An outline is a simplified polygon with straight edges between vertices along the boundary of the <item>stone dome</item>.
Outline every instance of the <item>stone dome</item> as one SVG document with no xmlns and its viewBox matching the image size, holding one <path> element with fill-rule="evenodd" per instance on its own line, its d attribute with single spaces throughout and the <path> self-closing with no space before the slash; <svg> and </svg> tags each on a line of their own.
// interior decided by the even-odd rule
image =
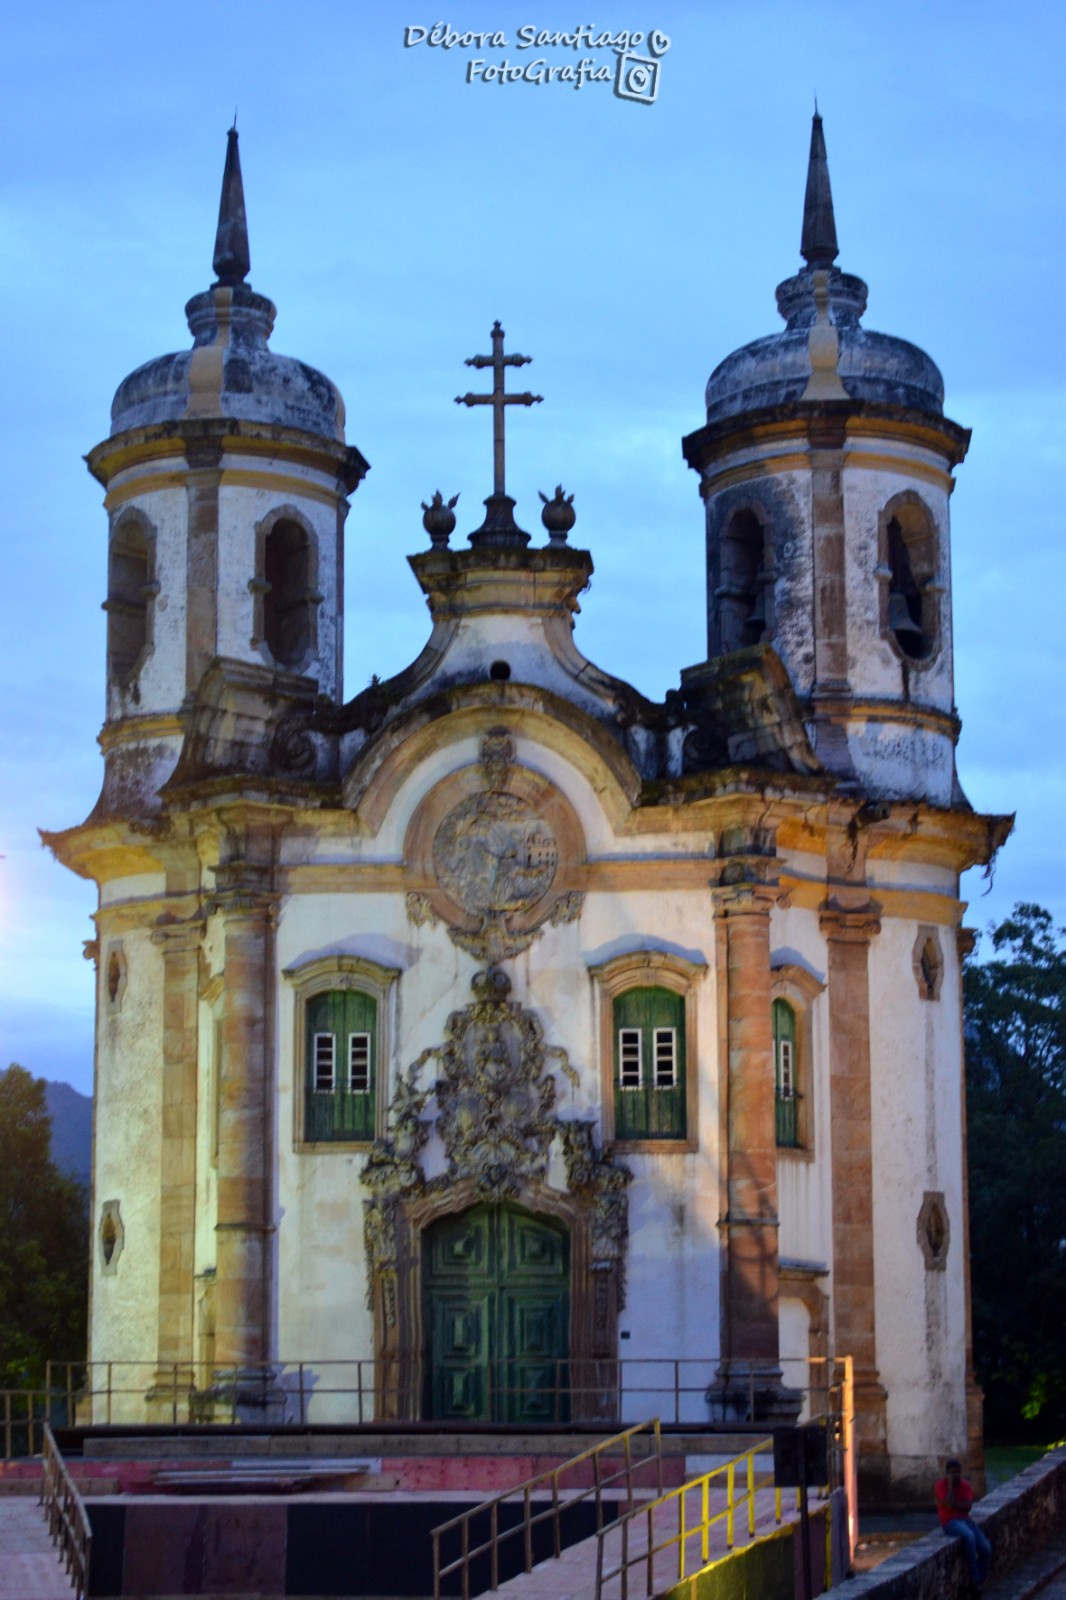
<svg viewBox="0 0 1066 1600">
<path fill-rule="evenodd" d="M 194 342 L 191 350 L 158 357 L 135 370 L 118 387 L 112 405 L 112 436 L 128 430 L 190 419 L 229 418 L 301 430 L 344 442 L 344 406 L 339 392 L 329 379 L 308 364 L 272 352 L 268 347 L 277 309 L 245 281 L 251 268 L 236 126 L 229 130 L 213 262 L 218 282 L 189 301 L 185 309 Z"/>
<path fill-rule="evenodd" d="M 777 287 L 777 308 L 787 324 L 784 330 L 749 343 L 725 358 L 713 371 L 706 387 L 707 421 L 712 423 L 753 411 L 808 400 L 854 400 L 943 415 L 943 380 L 937 367 L 921 349 L 902 339 L 862 328 L 860 321 L 867 304 L 867 286 L 860 277 L 841 272 L 834 264 L 839 253 L 822 119 L 816 107 L 812 124 L 800 251 L 807 265 Z"/>
<path fill-rule="evenodd" d="M 836 332 L 837 348 L 835 368 L 847 397 L 943 415 L 944 384 L 938 368 L 924 351 L 904 339 L 863 328 L 859 320 L 866 307 L 867 287 L 861 279 L 833 268 L 825 269 L 828 322 Z M 821 269 L 808 267 L 777 287 L 777 305 L 787 324 L 782 331 L 750 342 L 725 358 L 712 373 L 706 388 L 707 421 L 713 422 L 758 409 L 794 403 L 803 398 L 812 376 L 811 333 L 818 319 L 814 282 Z"/>
<path fill-rule="evenodd" d="M 272 302 L 243 283 L 218 285 L 190 299 L 185 310 L 194 340 L 191 350 L 156 357 L 134 371 L 118 386 L 112 406 L 112 436 L 128 429 L 194 418 L 231 418 L 297 429 L 344 440 L 344 406 L 338 389 L 321 372 L 298 360 L 271 352 L 268 342 L 276 313 Z"/>
</svg>

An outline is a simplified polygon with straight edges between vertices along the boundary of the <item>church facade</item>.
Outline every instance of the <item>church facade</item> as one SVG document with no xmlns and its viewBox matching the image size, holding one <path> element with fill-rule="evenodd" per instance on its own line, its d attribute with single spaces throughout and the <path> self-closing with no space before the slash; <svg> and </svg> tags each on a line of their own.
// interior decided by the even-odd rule
<svg viewBox="0 0 1066 1600">
<path fill-rule="evenodd" d="M 134 1375 L 111 1414 L 150 1418 L 209 1410 L 213 1398 L 277 1407 L 300 1361 L 321 1421 L 367 1416 L 527 1423 L 584 1417 L 655 1415 L 665 1388 L 686 1421 L 786 1418 L 832 1354 L 853 1357 L 861 1476 L 871 1494 L 923 1494 L 940 1455 L 980 1449 L 980 1404 L 969 1361 L 959 873 L 995 853 L 1010 820 L 975 815 L 956 778 L 948 499 L 969 435 L 943 415 L 940 373 L 916 347 L 862 327 L 867 286 L 840 270 L 821 121 L 814 119 L 800 270 L 776 290 L 785 328 L 726 357 L 707 384 L 706 421 L 682 444 L 705 501 L 709 649 L 660 704 L 598 669 L 579 652 L 573 622 L 593 560 L 572 542 L 572 496 L 545 502 L 542 543 L 519 529 L 504 481 L 503 433 L 511 366 L 498 323 L 469 403 L 493 405 L 497 471 L 483 524 L 462 544 L 440 494 L 424 507 L 428 546 L 409 560 L 433 624 L 424 650 L 404 672 L 343 700 L 341 648 L 345 513 L 368 463 L 345 439 L 342 399 L 321 373 L 269 349 L 275 307 L 252 288 L 235 131 L 230 135 L 211 287 L 187 304 L 193 348 L 142 366 L 118 387 L 109 437 L 87 457 L 108 509 L 108 694 L 102 795 L 84 824 L 44 837 L 64 864 L 99 884 L 91 1360 Z"/>
</svg>

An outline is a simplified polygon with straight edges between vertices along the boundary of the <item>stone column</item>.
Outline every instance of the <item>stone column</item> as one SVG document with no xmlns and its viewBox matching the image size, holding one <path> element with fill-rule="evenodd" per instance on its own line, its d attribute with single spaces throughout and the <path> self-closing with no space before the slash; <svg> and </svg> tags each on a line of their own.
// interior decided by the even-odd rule
<svg viewBox="0 0 1066 1600">
<path fill-rule="evenodd" d="M 856 1428 L 861 1488 L 872 1497 L 888 1489 L 884 1390 L 877 1370 L 876 1343 L 869 990 L 868 960 L 871 939 L 880 931 L 879 907 L 861 891 L 852 891 L 844 904 L 831 897 L 822 908 L 820 924 L 826 940 L 829 1015 L 833 1294 L 835 1352 L 839 1356 L 850 1355 L 854 1362 Z"/>
<path fill-rule="evenodd" d="M 185 921 L 159 921 L 151 940 L 163 949 L 163 1049 L 161 1095 L 160 1236 L 157 1371 L 148 1399 L 159 1421 L 183 1420 L 185 1403 L 195 1381 L 194 1352 L 194 1279 L 196 1148 L 198 1092 L 198 1000 L 199 956 L 204 923 L 198 918 Z"/>
<path fill-rule="evenodd" d="M 726 1208 L 719 1225 L 723 1253 L 721 1366 L 718 1385 L 708 1396 L 722 1405 L 723 1414 L 745 1412 L 752 1383 L 758 1391 L 757 1405 L 765 1416 L 780 1388 L 778 1317 L 778 1229 L 770 979 L 770 911 L 779 898 L 779 890 L 763 883 L 743 882 L 714 891 L 716 913 L 725 929 L 726 993 L 725 1043 L 727 1058 L 722 1076 L 725 1122 L 723 1199 Z"/>
<path fill-rule="evenodd" d="M 269 1253 L 272 1135 L 272 1044 L 270 1024 L 273 988 L 275 898 L 268 890 L 270 868 L 239 859 L 217 869 L 214 907 L 223 917 L 224 957 L 218 1127 L 215 1323 L 216 1370 L 223 1385 L 237 1373 L 238 1399 L 262 1403 L 266 1392 L 265 1362 L 269 1359 Z"/>
</svg>

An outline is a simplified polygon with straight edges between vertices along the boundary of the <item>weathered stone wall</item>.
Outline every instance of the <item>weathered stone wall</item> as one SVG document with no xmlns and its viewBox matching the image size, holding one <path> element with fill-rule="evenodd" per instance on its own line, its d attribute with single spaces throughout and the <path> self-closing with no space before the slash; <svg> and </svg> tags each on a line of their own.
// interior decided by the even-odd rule
<svg viewBox="0 0 1066 1600">
<path fill-rule="evenodd" d="M 992 1578 L 1000 1577 L 1062 1529 L 1066 1517 L 1066 1448 L 1056 1450 L 980 1501 L 973 1518 L 983 1529 L 992 1546 Z M 957 1540 L 948 1540 L 938 1529 L 890 1558 L 873 1571 L 845 1581 L 832 1592 L 842 1600 L 950 1600 L 965 1600 L 971 1591 L 963 1552 Z"/>
</svg>

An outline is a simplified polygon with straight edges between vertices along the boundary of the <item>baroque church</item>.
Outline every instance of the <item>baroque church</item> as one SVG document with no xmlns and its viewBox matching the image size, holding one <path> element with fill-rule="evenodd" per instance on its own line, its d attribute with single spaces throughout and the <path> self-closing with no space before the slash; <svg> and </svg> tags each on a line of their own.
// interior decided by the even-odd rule
<svg viewBox="0 0 1066 1600">
<path fill-rule="evenodd" d="M 43 837 L 64 865 L 99 884 L 90 1358 L 111 1374 L 110 1419 L 210 1417 L 213 1403 L 280 1417 L 297 1371 L 311 1421 L 430 1418 L 463 1423 L 633 1422 L 660 1413 L 706 1424 L 795 1417 L 831 1356 L 853 1359 L 860 1480 L 871 1495 L 923 1494 L 944 1451 L 980 1455 L 981 1417 L 970 1357 L 960 964 L 966 945 L 959 873 L 995 854 L 1011 821 L 974 814 L 956 777 L 948 505 L 970 434 L 944 416 L 941 373 L 916 346 L 864 327 L 867 284 L 840 269 L 821 118 L 814 116 L 798 270 L 775 291 L 784 326 L 721 360 L 682 450 L 704 500 L 709 653 L 657 704 L 582 656 L 574 620 L 594 563 L 574 542 L 571 494 L 544 501 L 542 537 L 520 530 L 504 479 L 505 406 L 535 399 L 506 385 L 519 364 L 497 322 L 464 400 L 493 407 L 495 479 L 482 524 L 464 540 L 439 493 L 423 509 L 427 546 L 408 559 L 432 618 L 425 648 L 403 672 L 344 700 L 341 661 L 345 517 L 368 463 L 345 437 L 342 397 L 322 373 L 270 349 L 275 306 L 253 289 L 236 132 L 229 135 L 211 286 L 186 305 L 192 348 L 147 362 L 118 385 L 109 436 L 87 456 L 108 508 L 107 693 L 102 794 L 84 823 Z"/>
</svg>

